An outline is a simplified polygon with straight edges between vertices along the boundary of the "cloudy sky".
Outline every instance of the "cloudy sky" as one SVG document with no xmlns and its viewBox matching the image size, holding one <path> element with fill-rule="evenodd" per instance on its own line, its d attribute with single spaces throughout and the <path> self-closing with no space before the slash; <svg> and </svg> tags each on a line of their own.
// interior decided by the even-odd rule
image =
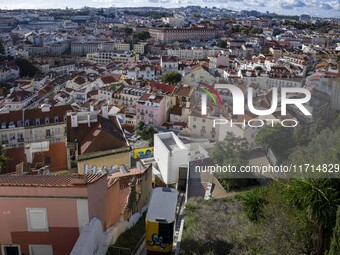
<svg viewBox="0 0 340 255">
<path fill-rule="evenodd" d="M 309 14 L 313 16 L 330 17 L 340 17 L 340 0 L 131 0 L 127 1 L 121 0 L 42 0 L 14 0 L 10 1 L 6 0 L 0 0 L 0 9 L 31 8 L 63 8 L 67 7 L 72 8 L 80 8 L 84 6 L 95 7 L 118 7 L 151 6 L 174 7 L 192 5 L 224 7 L 236 10 L 254 10 L 275 12 L 281 14 Z"/>
</svg>

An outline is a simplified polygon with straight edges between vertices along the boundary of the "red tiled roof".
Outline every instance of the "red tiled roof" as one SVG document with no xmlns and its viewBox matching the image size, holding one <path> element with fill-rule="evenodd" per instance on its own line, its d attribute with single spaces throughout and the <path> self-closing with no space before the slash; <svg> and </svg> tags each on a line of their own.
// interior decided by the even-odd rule
<svg viewBox="0 0 340 255">
<path fill-rule="evenodd" d="M 120 77 L 120 74 L 119 77 L 116 75 L 114 76 L 107 76 L 101 77 L 102 82 L 105 84 L 113 83 L 118 81 Z"/>
<path fill-rule="evenodd" d="M 0 186 L 20 186 L 43 187 L 60 187 L 79 186 L 79 184 L 74 184 L 73 179 L 79 177 L 85 177 L 86 181 L 81 185 L 91 184 L 107 175 L 97 174 L 76 175 L 68 174 L 59 174 L 57 175 L 0 175 Z"/>
<path fill-rule="evenodd" d="M 72 107 L 69 105 L 63 105 L 61 106 L 55 106 L 51 107 L 49 111 L 44 112 L 40 109 L 31 109 L 19 110 L 11 111 L 7 113 L 0 113 L 0 122 L 3 123 L 5 122 L 8 126 L 10 122 L 14 122 L 12 123 L 17 126 L 19 120 L 21 123 L 24 117 L 25 121 L 29 121 L 31 126 L 38 118 L 40 121 L 40 125 L 54 123 L 55 121 L 55 117 L 58 117 L 58 122 L 63 122 L 67 111 L 71 111 Z M 47 118 L 48 119 L 48 123 L 46 123 Z M 22 127 L 22 122 L 21 125 Z"/>
<path fill-rule="evenodd" d="M 168 93 L 172 94 L 176 89 L 176 86 L 175 85 L 171 85 L 163 84 L 155 82 L 151 82 L 150 85 L 151 91 L 157 90 L 158 89 L 162 91 L 162 93 Z"/>
</svg>

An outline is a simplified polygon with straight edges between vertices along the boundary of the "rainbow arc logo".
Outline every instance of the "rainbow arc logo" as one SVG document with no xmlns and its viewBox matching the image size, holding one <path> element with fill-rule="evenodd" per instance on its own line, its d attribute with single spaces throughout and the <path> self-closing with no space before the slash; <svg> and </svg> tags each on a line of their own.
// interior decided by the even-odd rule
<svg viewBox="0 0 340 255">
<path fill-rule="evenodd" d="M 203 92 L 206 93 L 202 95 L 202 102 L 201 113 L 202 115 L 206 115 L 207 113 L 207 94 L 211 98 L 215 105 L 217 105 L 217 103 L 216 99 L 217 97 L 220 106 L 222 106 L 223 103 L 221 98 L 219 94 L 213 86 L 204 83 L 200 83 L 203 87 L 198 88 Z"/>
</svg>

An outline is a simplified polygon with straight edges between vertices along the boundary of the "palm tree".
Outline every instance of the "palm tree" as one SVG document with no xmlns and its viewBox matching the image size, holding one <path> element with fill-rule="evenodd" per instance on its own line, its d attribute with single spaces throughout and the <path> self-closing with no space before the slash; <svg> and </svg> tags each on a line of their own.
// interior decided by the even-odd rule
<svg viewBox="0 0 340 255">
<path fill-rule="evenodd" d="M 339 179 L 297 179 L 291 181 L 288 185 L 287 194 L 290 202 L 305 212 L 315 228 L 314 254 L 321 255 L 329 248 L 331 235 L 330 234 L 335 223 L 337 209 L 340 204 Z"/>
<path fill-rule="evenodd" d="M 241 198 L 244 209 L 246 214 L 251 221 L 257 221 L 261 218 L 263 217 L 263 211 L 264 205 L 268 203 L 268 201 L 262 197 L 264 197 L 264 193 L 262 189 L 255 189 L 245 193 Z"/>
</svg>

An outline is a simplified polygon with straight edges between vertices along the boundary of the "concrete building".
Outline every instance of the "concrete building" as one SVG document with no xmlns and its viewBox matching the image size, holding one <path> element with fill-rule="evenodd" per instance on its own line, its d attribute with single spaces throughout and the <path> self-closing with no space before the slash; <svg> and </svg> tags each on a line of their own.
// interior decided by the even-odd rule
<svg viewBox="0 0 340 255">
<path fill-rule="evenodd" d="M 189 161 L 188 150 L 186 146 L 182 142 L 173 132 L 169 132 L 165 133 L 159 133 L 154 135 L 154 157 L 156 162 L 155 167 L 156 171 L 160 171 L 160 176 L 165 184 L 173 184 L 178 182 L 179 172 L 179 167 L 186 167 Z"/>
</svg>

